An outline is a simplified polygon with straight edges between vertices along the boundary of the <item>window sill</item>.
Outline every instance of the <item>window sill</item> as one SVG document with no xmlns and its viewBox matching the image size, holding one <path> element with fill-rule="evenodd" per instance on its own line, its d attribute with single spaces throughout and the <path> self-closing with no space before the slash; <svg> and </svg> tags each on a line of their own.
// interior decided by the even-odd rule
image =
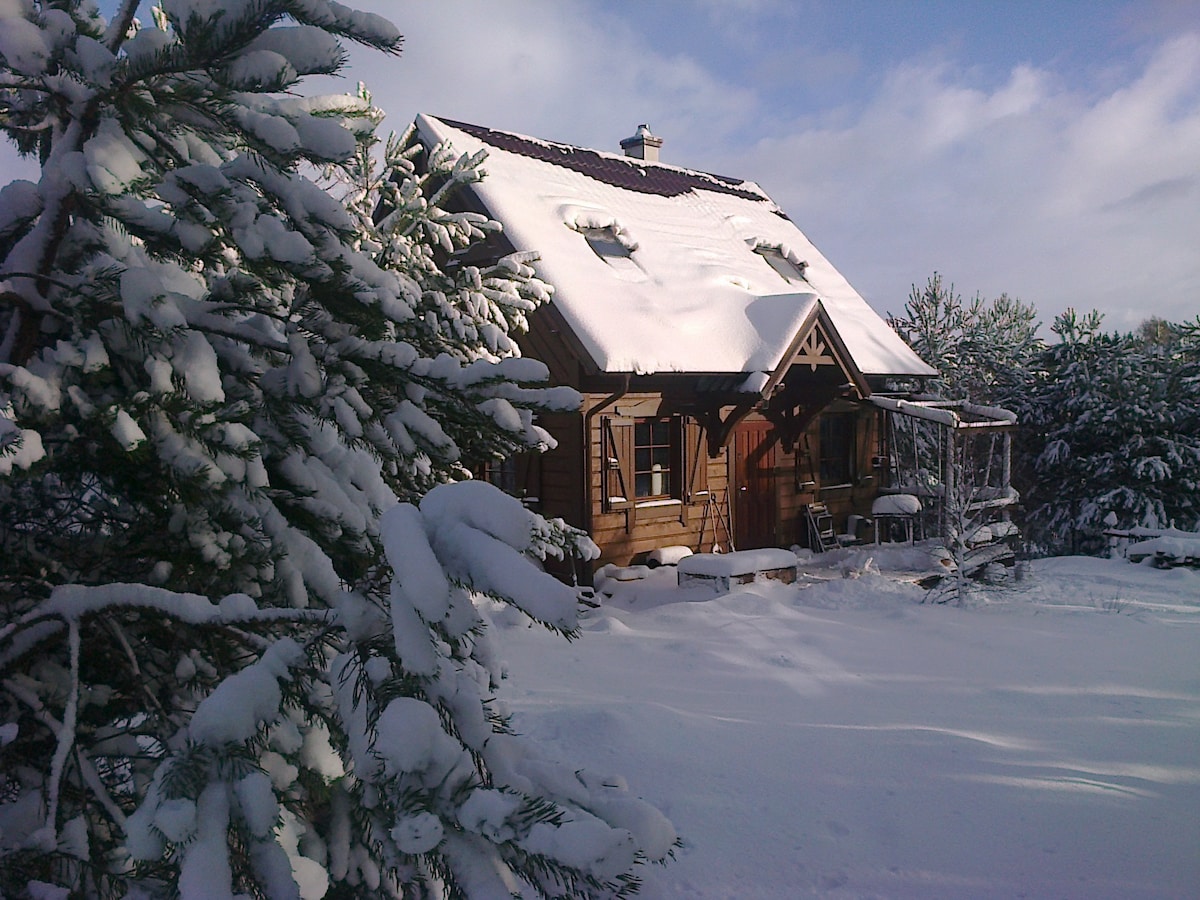
<svg viewBox="0 0 1200 900">
<path fill-rule="evenodd" d="M 841 483 L 843 484 L 827 485 L 823 485 L 820 489 L 820 493 L 823 495 L 829 492 L 839 492 L 852 490 L 854 486 L 852 483 Z"/>
<path fill-rule="evenodd" d="M 635 505 L 639 519 L 664 518 L 676 518 L 680 516 L 683 505 L 681 499 L 669 498 L 658 499 L 639 501 Z"/>
</svg>

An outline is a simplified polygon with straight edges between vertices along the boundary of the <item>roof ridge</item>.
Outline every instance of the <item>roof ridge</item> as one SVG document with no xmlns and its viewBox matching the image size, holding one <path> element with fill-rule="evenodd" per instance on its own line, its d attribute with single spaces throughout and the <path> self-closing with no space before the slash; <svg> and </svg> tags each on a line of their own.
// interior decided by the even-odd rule
<svg viewBox="0 0 1200 900">
<path fill-rule="evenodd" d="M 674 196 L 696 190 L 707 190 L 774 205 L 769 196 L 754 182 L 677 166 L 659 161 L 649 161 L 565 143 L 546 140 L 434 116 L 445 125 L 464 132 L 498 149 L 561 166 L 616 187 L 643 193 Z"/>
</svg>

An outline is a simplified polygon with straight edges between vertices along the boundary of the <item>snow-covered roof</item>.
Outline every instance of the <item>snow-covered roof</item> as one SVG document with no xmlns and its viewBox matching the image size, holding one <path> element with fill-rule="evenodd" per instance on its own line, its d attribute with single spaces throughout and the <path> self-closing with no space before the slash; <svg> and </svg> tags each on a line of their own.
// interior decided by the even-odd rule
<svg viewBox="0 0 1200 900">
<path fill-rule="evenodd" d="M 719 373 L 774 372 L 819 301 L 859 370 L 866 375 L 929 376 L 937 373 L 921 361 L 757 185 L 654 162 L 539 140 L 422 115 L 416 121 L 421 139 L 430 145 L 447 139 L 458 152 L 487 151 L 486 178 L 473 189 L 516 249 L 539 252 L 538 275 L 555 287 L 554 303 L 602 372 L 660 372 Z"/>
</svg>

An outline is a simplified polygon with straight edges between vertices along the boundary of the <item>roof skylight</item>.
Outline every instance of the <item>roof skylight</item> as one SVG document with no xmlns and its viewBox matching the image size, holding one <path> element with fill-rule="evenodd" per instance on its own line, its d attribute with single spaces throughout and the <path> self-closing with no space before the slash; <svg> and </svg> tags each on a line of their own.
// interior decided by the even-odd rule
<svg viewBox="0 0 1200 900">
<path fill-rule="evenodd" d="M 808 263 L 799 259 L 796 255 L 780 245 L 772 245 L 759 243 L 754 248 L 754 252 L 762 257 L 781 278 L 790 283 L 797 283 L 806 280 L 805 273 Z"/>
<path fill-rule="evenodd" d="M 604 227 L 590 227 L 579 229 L 593 251 L 602 259 L 609 263 L 614 258 L 631 258 L 631 252 L 632 248 L 620 240 L 612 226 Z"/>
<path fill-rule="evenodd" d="M 583 226 L 577 228 L 597 257 L 609 266 L 617 277 L 627 281 L 642 281 L 647 276 L 632 255 L 637 248 L 637 244 L 629 239 L 628 235 L 616 225 L 598 226 Z"/>
</svg>

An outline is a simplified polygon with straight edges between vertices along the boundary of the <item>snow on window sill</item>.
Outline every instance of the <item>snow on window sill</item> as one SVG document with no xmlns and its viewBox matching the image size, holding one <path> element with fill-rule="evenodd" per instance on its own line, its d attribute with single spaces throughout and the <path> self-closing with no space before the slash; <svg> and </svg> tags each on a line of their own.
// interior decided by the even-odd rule
<svg viewBox="0 0 1200 900">
<path fill-rule="evenodd" d="M 635 505 L 638 509 L 647 508 L 656 508 L 678 506 L 682 506 L 682 500 L 674 498 L 661 498 L 659 499 L 654 499 L 638 501 Z"/>
</svg>

